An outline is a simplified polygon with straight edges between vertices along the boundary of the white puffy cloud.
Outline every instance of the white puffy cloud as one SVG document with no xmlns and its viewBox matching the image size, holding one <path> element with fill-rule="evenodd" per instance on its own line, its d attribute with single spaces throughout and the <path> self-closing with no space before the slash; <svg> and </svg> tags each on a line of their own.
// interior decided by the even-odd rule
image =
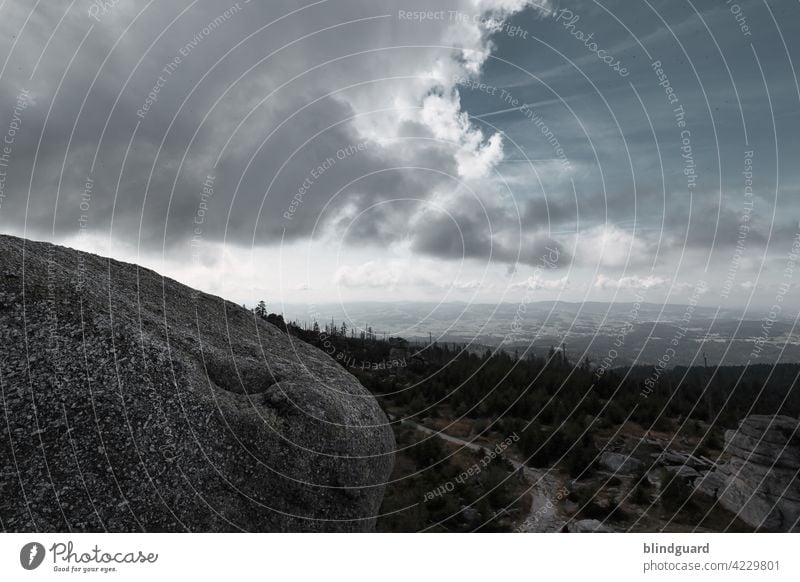
<svg viewBox="0 0 800 582">
<path fill-rule="evenodd" d="M 470 292 L 490 289 L 494 286 L 489 282 L 477 279 L 466 279 L 460 278 L 459 268 L 443 268 L 432 261 L 411 260 L 402 258 L 385 261 L 367 261 L 357 265 L 342 264 L 333 272 L 333 282 L 337 287 L 355 289 L 383 289 L 394 291 L 406 288 L 421 288 L 439 292 Z"/>
<path fill-rule="evenodd" d="M 607 267 L 639 266 L 652 259 L 652 244 L 641 236 L 637 236 L 633 232 L 622 229 L 612 224 L 604 224 L 587 229 L 578 233 L 575 242 L 576 247 L 575 259 L 585 265 L 597 265 Z"/>
<path fill-rule="evenodd" d="M 653 275 L 643 276 L 634 275 L 632 276 L 625 276 L 617 279 L 608 277 L 601 274 L 597 278 L 594 284 L 596 288 L 605 290 L 612 289 L 643 291 L 654 289 L 663 288 L 669 285 L 670 279 L 665 278 Z"/>
<path fill-rule="evenodd" d="M 557 291 L 561 291 L 567 289 L 569 286 L 569 280 L 567 276 L 556 279 L 543 279 L 545 278 L 531 276 L 525 280 L 511 285 L 512 289 L 538 290 Z"/>
<path fill-rule="evenodd" d="M 344 265 L 335 270 L 333 283 L 338 286 L 356 288 L 360 287 L 381 288 L 395 288 L 403 279 L 403 270 L 396 265 L 387 265 L 378 263 L 373 261 L 370 261 L 357 266 Z"/>
<path fill-rule="evenodd" d="M 488 288 L 492 285 L 487 285 L 476 279 L 464 281 L 453 281 L 449 286 L 456 290 L 463 291 L 470 291 L 479 289 L 484 288 Z"/>
</svg>

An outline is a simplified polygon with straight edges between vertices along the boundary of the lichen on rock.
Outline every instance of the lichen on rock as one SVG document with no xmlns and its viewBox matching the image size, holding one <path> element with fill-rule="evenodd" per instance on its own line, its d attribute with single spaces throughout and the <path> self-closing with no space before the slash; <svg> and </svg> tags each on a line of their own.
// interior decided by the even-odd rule
<svg viewBox="0 0 800 582">
<path fill-rule="evenodd" d="M 394 440 L 388 421 L 372 395 L 323 352 L 288 335 L 231 302 L 196 291 L 142 267 L 39 242 L 0 235 L 0 464 L 0 518 L 6 531 L 365 531 L 373 528 L 393 462 Z"/>
</svg>

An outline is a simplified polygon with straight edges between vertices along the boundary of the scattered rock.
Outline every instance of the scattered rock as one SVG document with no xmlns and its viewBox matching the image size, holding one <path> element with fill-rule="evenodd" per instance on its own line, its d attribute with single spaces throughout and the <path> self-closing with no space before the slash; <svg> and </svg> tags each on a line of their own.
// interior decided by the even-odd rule
<svg viewBox="0 0 800 582">
<path fill-rule="evenodd" d="M 659 489 L 662 487 L 664 479 L 664 472 L 660 468 L 649 471 L 648 472 L 646 477 L 649 484 Z"/>
<path fill-rule="evenodd" d="M 600 463 L 615 473 L 630 474 L 634 473 L 643 463 L 634 457 L 625 454 L 607 451 L 602 454 L 600 459 Z"/>
<path fill-rule="evenodd" d="M 696 469 L 709 469 L 712 464 L 690 454 L 679 453 L 672 450 L 666 450 L 659 455 L 658 462 L 661 464 L 671 466 L 677 466 L 679 465 L 689 467 Z"/>
<path fill-rule="evenodd" d="M 585 519 L 569 523 L 568 527 L 569 533 L 612 533 L 614 531 L 596 519 Z"/>
<path fill-rule="evenodd" d="M 465 520 L 470 523 L 478 522 L 480 519 L 480 513 L 475 508 L 462 506 L 462 513 Z"/>
<path fill-rule="evenodd" d="M 688 466 L 684 465 L 677 466 L 667 466 L 663 469 L 671 476 L 676 476 L 680 478 L 688 480 L 692 480 L 700 477 L 701 475 L 698 471 Z"/>
<path fill-rule="evenodd" d="M 725 433 L 726 449 L 730 456 L 729 463 L 717 465 L 717 469 L 706 474 L 697 484 L 698 490 L 715 499 L 725 508 L 733 512 L 746 523 L 761 530 L 772 531 L 800 531 L 800 432 L 800 424 L 797 419 L 781 416 L 752 415 L 743 420 L 737 430 L 730 430 Z"/>
</svg>

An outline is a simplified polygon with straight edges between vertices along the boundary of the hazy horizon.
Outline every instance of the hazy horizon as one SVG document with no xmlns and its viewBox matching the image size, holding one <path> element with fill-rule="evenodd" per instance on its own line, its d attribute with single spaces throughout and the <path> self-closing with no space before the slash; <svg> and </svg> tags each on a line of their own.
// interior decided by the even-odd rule
<svg viewBox="0 0 800 582">
<path fill-rule="evenodd" d="M 10 143 L 4 161 L 0 231 L 68 245 L 148 266 L 191 286 L 251 305 L 262 297 L 274 301 L 456 301 L 491 303 L 537 300 L 629 301 L 642 292 L 650 302 L 769 307 L 784 299 L 794 312 L 799 308 L 793 258 L 800 247 L 796 126 L 800 88 L 782 69 L 800 58 L 796 47 L 770 32 L 773 22 L 791 19 L 797 7 L 783 3 L 764 11 L 756 1 L 739 2 L 739 17 L 722 3 L 698 9 L 665 1 L 625 6 L 626 27 L 593 3 L 554 4 L 516 0 L 445 0 L 428 19 L 428 4 L 350 1 L 309 5 L 240 3 L 222 11 L 210 1 L 142 10 L 125 1 L 92 16 L 41 3 L 29 23 L 25 3 L 6 4 L 2 25 L 8 58 L 2 72 Z M 747 31 L 736 26 L 746 13 Z"/>
</svg>

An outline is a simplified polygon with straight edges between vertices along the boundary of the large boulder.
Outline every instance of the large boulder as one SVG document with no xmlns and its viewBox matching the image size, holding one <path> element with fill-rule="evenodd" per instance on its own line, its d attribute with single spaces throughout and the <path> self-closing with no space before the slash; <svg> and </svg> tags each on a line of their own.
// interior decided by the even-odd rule
<svg viewBox="0 0 800 582">
<path fill-rule="evenodd" d="M 585 519 L 569 523 L 568 530 L 571 533 L 613 533 L 613 530 L 598 520 L 594 519 Z"/>
<path fill-rule="evenodd" d="M 192 289 L 140 267 L 44 243 L 0 235 L 0 515 L 0 522 L 7 531 L 360 531 L 372 529 L 393 463 L 394 439 L 388 422 L 374 398 L 348 373 L 323 352 L 288 335 L 239 306 Z"/>
<path fill-rule="evenodd" d="M 600 458 L 600 463 L 614 473 L 627 474 L 632 474 L 643 464 L 638 459 L 630 455 L 609 451 L 605 451 Z"/>
<path fill-rule="evenodd" d="M 737 514 L 739 518 L 755 528 L 768 531 L 800 531 L 800 425 L 797 419 L 781 416 L 752 415 L 743 420 L 737 430 L 725 431 L 726 450 L 729 455 L 728 462 L 718 466 L 716 470 L 708 473 L 697 484 L 698 489 L 717 500 L 724 507 Z"/>
<path fill-rule="evenodd" d="M 676 466 L 668 466 L 664 467 L 665 472 L 672 478 L 677 478 L 692 481 L 700 477 L 701 475 L 698 471 L 686 465 L 678 465 Z"/>
</svg>

